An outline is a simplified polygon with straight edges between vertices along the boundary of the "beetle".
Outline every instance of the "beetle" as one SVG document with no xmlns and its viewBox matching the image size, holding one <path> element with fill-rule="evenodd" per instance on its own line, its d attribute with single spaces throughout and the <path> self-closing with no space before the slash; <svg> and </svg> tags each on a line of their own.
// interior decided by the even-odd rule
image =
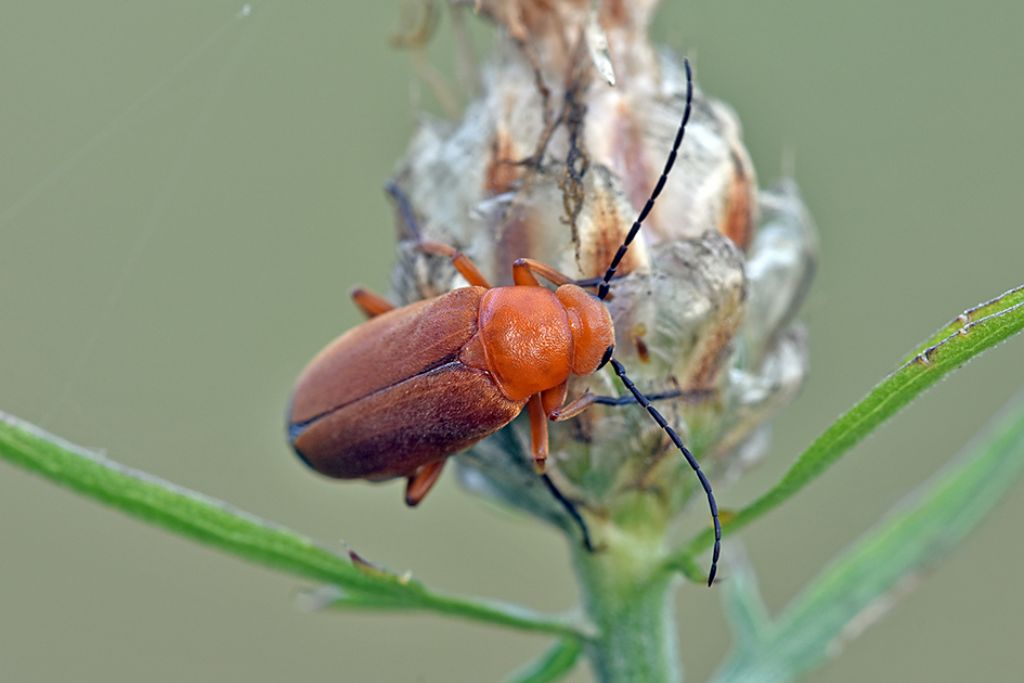
<svg viewBox="0 0 1024 683">
<path fill-rule="evenodd" d="M 624 367 L 613 356 L 616 331 L 605 303 L 616 270 L 663 189 L 677 155 L 692 109 L 693 81 L 690 63 L 686 61 L 687 90 L 685 110 L 660 178 L 592 295 L 565 274 L 534 260 L 522 258 L 513 262 L 513 286 L 493 287 L 466 256 L 448 245 L 421 241 L 419 247 L 426 253 L 447 257 L 470 286 L 399 308 L 367 290 L 355 289 L 352 300 L 370 319 L 339 337 L 313 359 L 297 380 L 288 413 L 288 437 L 293 450 L 313 469 L 332 478 L 380 480 L 407 478 L 405 502 L 412 507 L 421 502 L 439 478 L 447 458 L 505 427 L 526 407 L 531 427 L 531 448 L 536 471 L 543 475 L 548 451 L 548 422 L 572 418 L 598 400 L 588 393 L 566 404 L 568 378 L 595 373 L 608 362 L 633 397 L 665 431 L 693 469 L 705 491 L 714 525 L 715 539 L 708 585 L 714 582 L 720 550 L 721 527 L 713 491 L 698 462 L 666 420 L 629 378 Z M 579 514 L 546 477 L 544 482 L 581 525 L 588 548 L 589 539 Z M 541 285 L 537 276 L 556 286 L 555 291 Z"/>
</svg>

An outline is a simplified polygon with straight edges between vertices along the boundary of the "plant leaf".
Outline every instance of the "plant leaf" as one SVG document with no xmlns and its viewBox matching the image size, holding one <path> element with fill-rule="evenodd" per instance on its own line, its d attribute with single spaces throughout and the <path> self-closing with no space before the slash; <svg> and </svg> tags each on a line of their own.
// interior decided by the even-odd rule
<svg viewBox="0 0 1024 683">
<path fill-rule="evenodd" d="M 844 552 L 790 604 L 755 647 L 737 648 L 714 679 L 718 683 L 754 682 L 769 683 L 789 681 L 839 650 L 839 646 L 861 633 L 884 613 L 895 600 L 894 589 L 909 587 L 916 574 L 949 552 L 993 507 L 1024 470 L 1024 397 L 1017 397 L 1011 410 L 996 420 L 984 438 L 964 450 L 969 460 L 959 459 L 895 508 L 881 525 Z"/>
<path fill-rule="evenodd" d="M 706 567 L 697 562 L 694 556 L 688 553 L 678 553 L 671 558 L 667 566 L 673 571 L 678 572 L 691 582 L 702 585 L 706 585 L 708 576 Z"/>
<path fill-rule="evenodd" d="M 0 412 L 0 457 L 126 513 L 243 558 L 301 577 L 342 587 L 353 600 L 363 601 L 363 607 L 430 611 L 530 631 L 582 638 L 587 636 L 567 619 L 540 614 L 517 606 L 471 598 L 446 595 L 428 590 L 423 583 L 373 567 L 356 556 L 358 563 L 325 548 L 306 537 L 236 509 L 227 504 L 122 465 L 63 440 L 6 413 Z"/>
<path fill-rule="evenodd" d="M 999 295 L 991 300 L 972 306 L 941 328 L 927 340 L 917 346 L 902 362 L 908 362 L 930 347 L 955 334 L 965 325 L 973 321 L 998 313 L 1016 305 L 1024 302 L 1024 283 Z"/>
<path fill-rule="evenodd" d="M 573 669 L 582 652 L 582 643 L 576 638 L 563 638 L 539 658 L 522 669 L 514 673 L 506 679 L 505 683 L 552 683 L 562 679 Z"/>
<path fill-rule="evenodd" d="M 819 476 L 848 450 L 934 383 L 969 360 L 1020 331 L 1024 326 L 1024 285 L 971 310 L 981 311 L 988 314 L 969 321 L 937 341 L 929 340 L 920 346 L 920 351 L 881 382 L 863 399 L 838 419 L 805 450 L 777 484 L 738 512 L 733 518 L 723 523 L 723 529 L 736 531 L 778 506 Z M 713 541 L 713 533 L 708 529 L 670 556 L 664 565 L 667 570 L 682 570 L 701 551 L 709 547 Z M 943 334 L 949 330 L 948 326 L 938 333 Z"/>
</svg>

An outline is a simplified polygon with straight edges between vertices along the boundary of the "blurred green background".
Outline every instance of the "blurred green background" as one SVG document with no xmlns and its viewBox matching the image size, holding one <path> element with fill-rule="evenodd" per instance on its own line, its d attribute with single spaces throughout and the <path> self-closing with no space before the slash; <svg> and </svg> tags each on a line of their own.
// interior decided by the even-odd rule
<svg viewBox="0 0 1024 683">
<path fill-rule="evenodd" d="M 418 109 L 436 107 L 403 55 L 386 44 L 399 16 L 398 3 L 256 2 L 135 2 L 0 3 L 0 407 L 79 443 L 335 544 L 344 539 L 366 556 L 443 588 L 508 598 L 543 608 L 567 608 L 577 600 L 564 546 L 558 535 L 464 496 L 449 474 L 421 510 L 402 506 L 400 485 L 337 484 L 312 475 L 287 451 L 282 434 L 282 411 L 294 375 L 322 344 L 359 320 L 345 293 L 354 282 L 386 291 L 393 236 L 391 212 L 380 189 L 412 132 Z M 694 57 L 701 86 L 738 109 L 762 183 L 776 177 L 787 149 L 796 157 L 797 178 L 822 232 L 820 274 L 806 310 L 813 350 L 811 382 L 778 423 L 771 458 L 737 485 L 718 491 L 723 505 L 735 508 L 774 481 L 799 450 L 888 370 L 908 348 L 965 307 L 1024 280 L 1024 233 L 1020 216 L 1024 47 L 1024 4 L 922 0 L 861 2 L 692 0 L 664 3 L 653 29 L 657 39 Z M 304 614 L 295 608 L 296 581 L 169 536 L 0 463 L 0 681 L 492 681 L 545 648 L 545 639 L 425 616 Z M 1015 340 L 940 385 L 794 501 L 741 534 L 758 569 L 768 604 L 778 610 L 829 558 L 950 457 L 1023 382 L 1024 340 Z M 1024 485 L 895 611 L 810 680 L 1020 680 Z M 682 645 L 690 680 L 703 680 L 728 648 L 715 592 L 688 585 L 678 594 Z M 447 19 L 430 51 L 443 70 L 452 70 L 451 36 Z"/>
</svg>

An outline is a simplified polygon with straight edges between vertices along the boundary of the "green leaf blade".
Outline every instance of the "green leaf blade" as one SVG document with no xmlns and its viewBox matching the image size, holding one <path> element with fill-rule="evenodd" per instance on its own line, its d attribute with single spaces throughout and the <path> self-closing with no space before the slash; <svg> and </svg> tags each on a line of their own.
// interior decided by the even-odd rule
<svg viewBox="0 0 1024 683">
<path fill-rule="evenodd" d="M 353 589 L 371 592 L 391 591 L 393 587 L 374 580 L 357 570 L 348 560 L 317 545 L 312 540 L 275 526 L 223 503 L 119 464 L 104 457 L 73 445 L 6 414 L 0 413 L 0 456 L 80 493 L 154 524 L 205 543 L 221 547 L 237 555 L 311 579 L 339 584 Z"/>
<path fill-rule="evenodd" d="M 1024 302 L 1024 283 L 1001 294 L 994 298 L 976 305 L 966 310 L 937 331 L 929 338 L 915 348 L 902 362 L 908 362 L 927 349 L 938 344 L 945 339 L 957 333 L 965 324 L 999 313 Z"/>
<path fill-rule="evenodd" d="M 506 679 L 504 683 L 553 683 L 562 679 L 574 668 L 583 650 L 582 645 L 578 639 L 567 638 L 559 641 L 540 657 Z"/>
<path fill-rule="evenodd" d="M 726 553 L 730 568 L 728 580 L 722 583 L 721 599 L 727 623 L 733 636 L 734 646 L 737 651 L 744 652 L 757 649 L 766 638 L 770 630 L 771 622 L 766 605 L 763 601 L 755 572 L 742 546 L 732 545 Z"/>
<path fill-rule="evenodd" d="M 120 464 L 75 445 L 0 411 L 0 457 L 79 493 L 155 525 L 245 559 L 307 579 L 339 586 L 365 608 L 422 610 L 530 631 L 584 639 L 587 635 L 566 618 L 540 614 L 524 608 L 493 601 L 444 594 L 427 590 L 421 583 L 347 558 L 323 547 L 307 537 L 244 512 L 225 503 Z"/>
<path fill-rule="evenodd" d="M 919 572 L 949 553 L 990 511 L 1024 471 L 1024 399 L 1018 399 L 983 439 L 965 450 L 970 459 L 957 461 L 905 500 L 875 529 L 843 553 L 790 604 L 768 630 L 770 635 L 753 648 L 737 648 L 714 680 L 720 683 L 791 681 L 835 652 L 842 643 L 858 634 L 880 617 L 895 599 L 893 593 L 909 585 Z"/>
<path fill-rule="evenodd" d="M 777 484 L 738 512 L 722 526 L 724 530 L 735 531 L 747 525 L 783 503 L 819 476 L 852 447 L 932 385 L 976 356 L 1018 333 L 1024 328 L 1024 287 L 1013 290 L 976 308 L 989 314 L 973 320 L 936 342 L 923 344 L 920 351 L 881 382 L 864 398 L 839 418 L 805 450 Z M 708 530 L 699 535 L 667 560 L 666 569 L 679 570 L 713 542 L 713 534 Z"/>
</svg>

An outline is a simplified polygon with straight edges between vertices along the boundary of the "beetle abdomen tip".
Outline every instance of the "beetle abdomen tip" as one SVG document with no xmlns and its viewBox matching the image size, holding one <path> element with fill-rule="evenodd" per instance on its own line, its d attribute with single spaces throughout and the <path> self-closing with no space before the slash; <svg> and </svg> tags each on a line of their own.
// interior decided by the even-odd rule
<svg viewBox="0 0 1024 683">
<path fill-rule="evenodd" d="M 287 425 L 287 436 L 289 444 L 296 455 L 305 465 L 311 469 L 317 470 L 307 457 L 301 451 L 298 446 L 298 440 L 310 425 L 310 421 L 295 423 L 289 422 Z"/>
</svg>

